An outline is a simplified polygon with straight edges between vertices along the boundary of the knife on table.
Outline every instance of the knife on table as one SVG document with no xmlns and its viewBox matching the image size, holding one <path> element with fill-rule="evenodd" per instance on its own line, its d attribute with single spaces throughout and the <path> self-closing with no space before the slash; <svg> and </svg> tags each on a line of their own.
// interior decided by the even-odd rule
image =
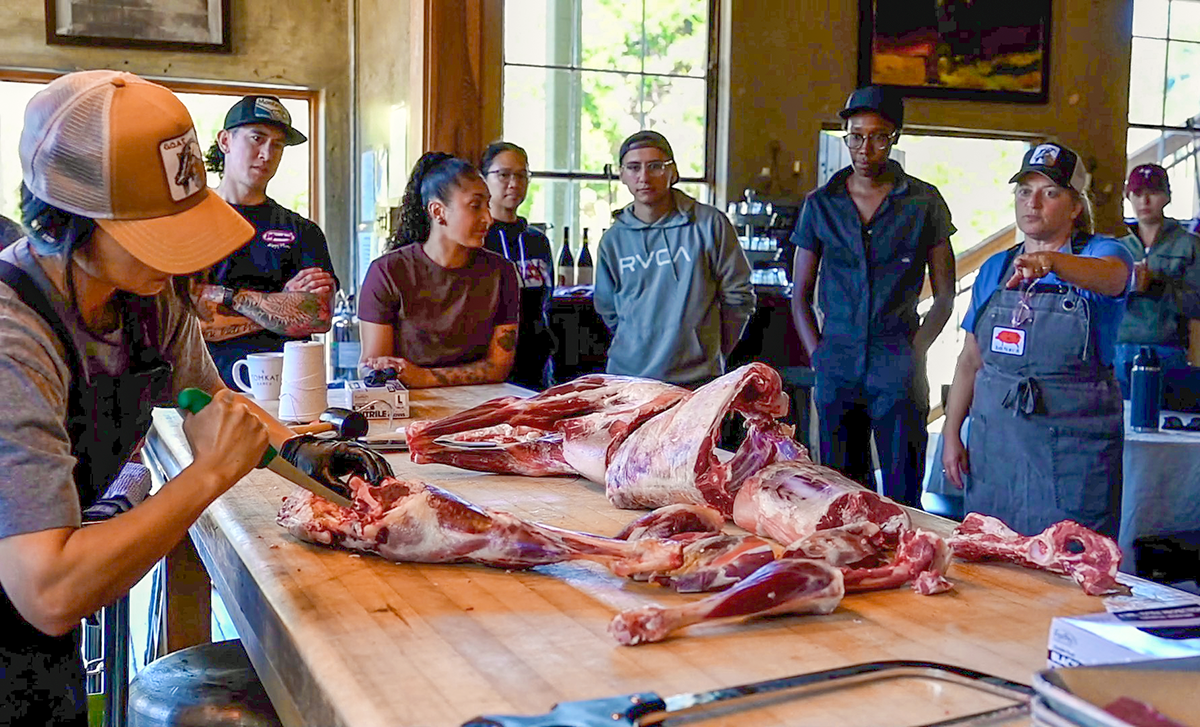
<svg viewBox="0 0 1200 727">
<path fill-rule="evenodd" d="M 289 481 L 335 504 L 345 507 L 352 507 L 352 501 L 344 495 L 337 492 L 303 472 L 281 457 L 273 446 L 269 445 L 257 467 L 269 469 Z M 202 390 L 194 388 L 188 388 L 179 393 L 178 407 L 196 414 L 211 402 L 211 396 Z"/>
</svg>

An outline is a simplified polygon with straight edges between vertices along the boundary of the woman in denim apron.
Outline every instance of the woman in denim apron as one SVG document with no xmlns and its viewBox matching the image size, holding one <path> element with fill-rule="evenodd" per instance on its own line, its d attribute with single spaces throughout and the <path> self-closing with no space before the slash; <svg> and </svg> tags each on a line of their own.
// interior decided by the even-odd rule
<svg viewBox="0 0 1200 727">
<path fill-rule="evenodd" d="M 968 332 L 957 366 L 947 406 L 943 462 L 948 480 L 965 490 L 965 510 L 995 516 L 1020 533 L 1033 534 L 1065 518 L 1115 537 L 1119 520 L 1123 435 L 1122 403 L 1112 369 L 1115 337 L 1132 262 L 1118 241 L 1091 234 L 1091 214 L 1085 193 L 1087 175 L 1073 151 L 1052 143 L 1031 148 L 1014 178 L 1017 224 L 1025 236 L 1024 244 L 989 259 L 981 269 L 973 293 L 972 307 L 962 325 Z M 971 419 L 968 447 L 964 447 L 958 433 L 969 408 Z"/>
<path fill-rule="evenodd" d="M 0 519 L 0 724 L 87 725 L 80 620 L 119 598 L 178 543 L 204 508 L 258 464 L 269 440 L 281 445 L 283 456 L 313 473 L 332 445 L 309 443 L 221 384 L 192 312 L 188 276 L 224 258 L 250 239 L 254 229 L 206 186 L 195 132 L 188 112 L 169 90 L 128 73 L 91 71 L 63 75 L 35 95 L 27 107 L 20 145 L 23 220 L 31 235 L 0 253 Z M 193 386 L 213 394 L 212 404 L 183 424 L 195 461 L 151 497 L 129 510 L 85 527 L 83 516 L 112 485 L 148 430 L 153 405 L 171 405 L 180 390 Z M 378 475 L 380 468 L 352 467 L 354 471 Z"/>
</svg>

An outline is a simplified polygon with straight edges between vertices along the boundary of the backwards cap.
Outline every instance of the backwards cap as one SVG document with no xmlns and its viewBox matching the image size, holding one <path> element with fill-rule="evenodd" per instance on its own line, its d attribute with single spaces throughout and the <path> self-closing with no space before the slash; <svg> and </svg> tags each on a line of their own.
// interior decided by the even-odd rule
<svg viewBox="0 0 1200 727">
<path fill-rule="evenodd" d="M 164 273 L 185 274 L 201 270 L 228 256 L 254 236 L 254 228 L 207 186 L 202 154 L 189 112 L 170 90 L 129 73 L 99 70 L 66 74 L 47 85 L 27 104 L 19 148 L 24 183 L 34 196 L 65 211 L 93 219 L 139 261 Z"/>
</svg>

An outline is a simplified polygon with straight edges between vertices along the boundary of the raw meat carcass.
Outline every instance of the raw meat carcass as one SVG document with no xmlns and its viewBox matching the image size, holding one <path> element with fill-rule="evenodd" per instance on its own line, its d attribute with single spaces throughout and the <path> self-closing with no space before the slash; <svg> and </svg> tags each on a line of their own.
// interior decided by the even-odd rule
<svg viewBox="0 0 1200 727">
<path fill-rule="evenodd" d="M 805 448 L 792 439 L 792 430 L 775 420 L 788 412 L 788 400 L 777 372 L 762 363 L 750 363 L 699 388 L 672 408 L 657 415 L 630 434 L 611 459 L 604 479 L 609 500 L 618 508 L 651 508 L 683 503 L 712 506 L 728 517 L 732 513 L 734 497 L 743 480 L 773 461 L 808 457 Z M 732 458 L 723 462 L 716 452 L 722 421 L 730 410 L 741 413 L 747 424 L 747 437 Z"/>
<path fill-rule="evenodd" d="M 376 486 L 352 476 L 349 483 L 354 495 L 354 508 L 341 507 L 304 491 L 286 498 L 276 520 L 294 536 L 313 543 L 338 546 L 379 555 L 396 562 L 450 563 L 468 562 L 503 568 L 522 568 L 576 559 L 599 562 L 620 576 L 667 572 L 682 565 L 682 544 L 650 537 L 628 542 L 524 521 L 508 513 L 476 506 L 442 489 L 420 482 L 386 478 Z"/>
<path fill-rule="evenodd" d="M 889 555 L 874 545 L 872 532 L 878 532 L 874 523 L 860 523 L 817 532 L 792 544 L 781 557 L 819 558 L 841 568 L 847 593 L 896 588 L 909 582 L 914 591 L 923 595 L 930 595 L 950 590 L 953 586 L 943 577 L 951 561 L 951 550 L 946 541 L 935 533 L 924 530 L 905 530 L 900 533 L 898 547 Z"/>
<path fill-rule="evenodd" d="M 1072 521 L 1058 522 L 1037 535 L 1026 537 L 1013 531 L 999 519 L 977 513 L 969 513 L 956 528 L 949 542 L 955 556 L 967 561 L 998 560 L 1013 562 L 1026 567 L 1069 576 L 1089 595 L 1101 595 L 1120 588 L 1116 578 L 1121 559 L 1121 550 L 1113 540 Z"/>
<path fill-rule="evenodd" d="M 683 566 L 668 572 L 651 574 L 648 579 L 652 583 L 669 587 L 681 593 L 692 593 L 718 591 L 727 589 L 776 559 L 775 548 L 767 541 L 752 535 L 685 533 L 671 539 L 683 543 Z"/>
<path fill-rule="evenodd" d="M 737 494 L 733 510 L 733 521 L 748 531 L 771 538 L 787 546 L 818 531 L 871 522 L 879 528 L 878 538 L 880 546 L 893 547 L 898 544 L 899 533 L 911 527 L 910 517 L 900 505 L 861 486 L 832 469 L 807 461 L 789 461 L 774 464 L 764 468 L 745 481 Z"/>
<path fill-rule="evenodd" d="M 660 641 L 673 631 L 706 620 L 737 620 L 753 617 L 780 614 L 828 614 L 836 608 L 844 594 L 842 572 L 824 562 L 798 559 L 774 560 L 728 590 L 686 605 L 668 608 L 653 605 L 619 613 L 610 624 L 609 633 L 620 643 L 626 645 Z"/>
<path fill-rule="evenodd" d="M 652 511 L 630 522 L 614 537 L 628 540 L 648 537 L 669 538 L 682 533 L 720 533 L 726 519 L 721 513 L 713 508 L 701 505 L 686 505 L 680 504 L 662 507 Z"/>
<path fill-rule="evenodd" d="M 690 392 L 683 388 L 646 379 L 600 374 L 593 374 L 553 387 L 531 398 L 502 397 L 439 420 L 415 422 L 407 428 L 407 440 L 414 463 L 444 463 L 471 470 L 532 476 L 579 474 L 603 484 L 605 468 L 617 446 L 644 421 L 674 405 Z M 470 449 L 470 442 L 494 442 L 498 447 Z M 436 440 L 464 443 L 460 446 L 441 444 Z"/>
</svg>

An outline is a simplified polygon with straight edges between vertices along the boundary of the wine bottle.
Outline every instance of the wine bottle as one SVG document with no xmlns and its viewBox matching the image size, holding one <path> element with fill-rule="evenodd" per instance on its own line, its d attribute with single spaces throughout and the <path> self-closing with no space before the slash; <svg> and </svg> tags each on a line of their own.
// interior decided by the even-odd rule
<svg viewBox="0 0 1200 727">
<path fill-rule="evenodd" d="M 592 285 L 594 282 L 594 267 L 593 258 L 589 249 L 589 232 L 588 228 L 584 228 L 583 233 L 582 244 L 580 253 L 576 263 L 575 276 L 575 285 Z"/>
<path fill-rule="evenodd" d="M 563 240 L 558 261 L 558 287 L 568 287 L 574 285 L 574 257 L 571 250 L 570 243 L 570 226 L 564 226 Z"/>
</svg>

